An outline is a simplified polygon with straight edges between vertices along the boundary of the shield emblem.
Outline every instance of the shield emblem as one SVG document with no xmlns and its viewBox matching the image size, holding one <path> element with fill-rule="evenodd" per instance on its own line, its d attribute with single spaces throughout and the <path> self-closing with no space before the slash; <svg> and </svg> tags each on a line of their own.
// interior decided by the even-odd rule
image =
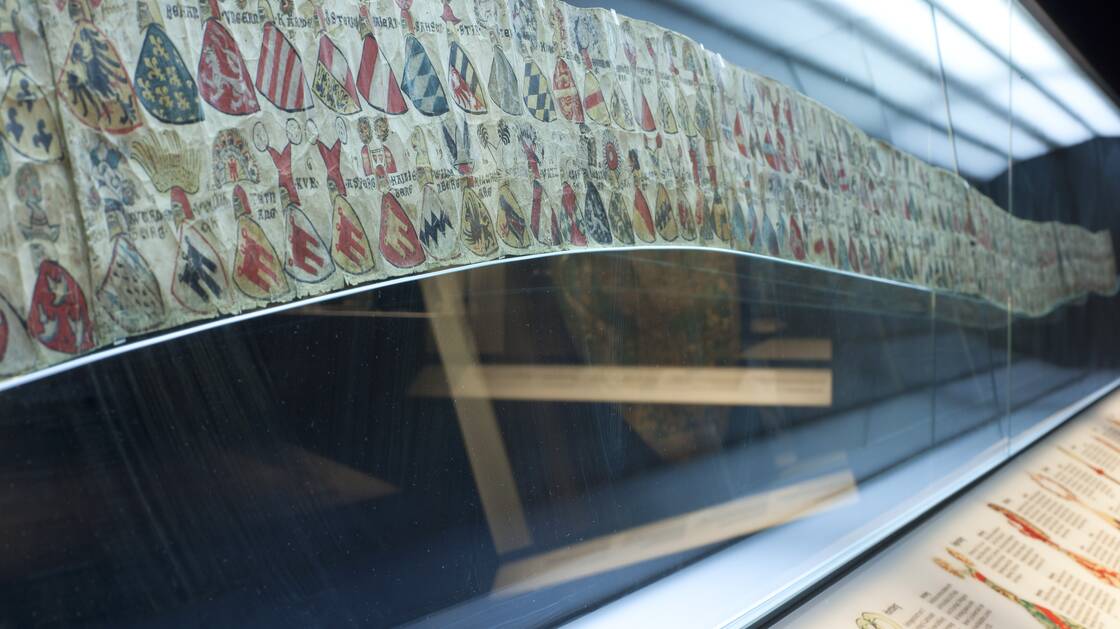
<svg viewBox="0 0 1120 629">
<path fill-rule="evenodd" d="M 487 112 L 487 102 L 482 90 L 480 77 L 468 55 L 458 41 L 453 41 L 450 46 L 449 53 L 448 78 L 453 100 L 460 108 L 469 113 L 480 114 Z"/>
<path fill-rule="evenodd" d="M 558 58 L 554 71 L 553 84 L 557 105 L 562 115 L 568 120 L 577 124 L 584 124 L 584 113 L 581 99 L 569 66 L 563 58 Z"/>
<path fill-rule="evenodd" d="M 367 235 L 357 214 L 345 197 L 335 194 L 333 200 L 333 213 L 332 222 L 334 230 L 334 243 L 330 251 L 335 263 L 346 272 L 355 275 L 367 273 L 375 267 L 375 261 Z"/>
<path fill-rule="evenodd" d="M 531 229 L 533 234 L 542 245 L 549 246 L 558 246 L 563 244 L 563 238 L 558 214 L 554 205 L 545 193 L 543 186 L 539 181 L 534 180 L 533 184 L 531 214 Z"/>
<path fill-rule="evenodd" d="M 263 34 L 256 76 L 256 89 L 278 108 L 288 112 L 302 111 L 311 108 L 314 104 L 299 55 L 285 35 L 272 21 L 264 23 Z"/>
<path fill-rule="evenodd" d="M 495 45 L 492 59 L 487 87 L 491 97 L 501 110 L 508 114 L 516 116 L 522 114 L 522 103 L 520 98 L 516 73 L 501 48 Z"/>
<path fill-rule="evenodd" d="M 847 247 L 847 260 L 851 270 L 857 273 L 861 272 L 859 253 L 855 237 L 849 236 Z"/>
<path fill-rule="evenodd" d="M 176 261 L 171 283 L 171 294 L 180 305 L 187 309 L 200 314 L 214 314 L 224 299 L 228 286 L 225 269 L 220 256 L 210 242 L 200 230 L 192 225 L 181 228 L 176 254 Z"/>
<path fill-rule="evenodd" d="M 599 244 L 610 244 L 613 240 L 607 213 L 599 192 L 593 182 L 587 181 L 584 207 L 587 230 L 592 239 Z"/>
<path fill-rule="evenodd" d="M 820 233 L 814 225 L 814 235 L 809 239 L 811 244 L 809 250 L 811 254 L 811 258 L 818 264 L 829 264 L 827 248 L 824 237 Z M 808 233 L 808 228 L 805 233 Z"/>
<path fill-rule="evenodd" d="M 424 262 L 426 257 L 412 222 L 395 196 L 391 193 L 387 193 L 382 196 L 379 242 L 379 250 L 388 262 L 397 268 L 412 268 Z"/>
<path fill-rule="evenodd" d="M 288 254 L 284 269 L 290 276 L 301 282 L 316 283 L 324 280 L 334 272 L 335 266 L 326 244 L 307 215 L 298 206 L 290 205 L 285 208 Z"/>
<path fill-rule="evenodd" d="M 698 233 L 701 240 L 711 240 L 714 236 L 711 212 L 708 206 L 707 200 L 702 190 L 697 190 L 696 199 L 694 210 Z"/>
<path fill-rule="evenodd" d="M 204 117 L 196 83 L 177 49 L 160 24 L 152 23 L 147 27 L 144 40 L 138 57 L 135 75 L 135 84 L 141 104 L 158 120 L 171 124 L 189 124 L 201 121 Z"/>
<path fill-rule="evenodd" d="M 661 120 L 661 128 L 668 134 L 676 134 L 679 129 L 677 120 L 668 97 L 664 90 L 659 90 L 659 116 Z"/>
<path fill-rule="evenodd" d="M 204 27 L 199 64 L 197 73 L 199 90 L 204 100 L 218 111 L 235 116 L 247 115 L 260 110 L 249 71 L 232 35 L 220 21 L 212 17 L 207 20 Z"/>
<path fill-rule="evenodd" d="M 27 319 L 27 330 L 30 335 L 48 349 L 68 354 L 76 354 L 94 348 L 94 332 L 85 296 L 76 279 L 64 268 L 55 261 L 45 260 L 40 264 Z"/>
<path fill-rule="evenodd" d="M 105 275 L 96 292 L 98 301 L 111 317 L 121 328 L 130 333 L 139 333 L 157 327 L 167 316 L 160 285 L 148 262 L 128 237 L 122 235 L 114 238 L 113 249 Z"/>
<path fill-rule="evenodd" d="M 760 231 L 759 219 L 755 207 L 753 199 L 748 199 L 747 206 L 747 214 L 746 218 L 750 250 L 757 252 L 761 252 L 763 241 Z M 825 251 L 826 256 L 828 251 Z M 822 252 L 824 250 L 822 245 Z"/>
<path fill-rule="evenodd" d="M 102 31 L 91 22 L 82 19 L 76 25 L 58 81 L 58 87 L 61 98 L 76 118 L 88 127 L 112 134 L 124 134 L 142 125 L 138 102 L 126 69 L 116 49 Z"/>
<path fill-rule="evenodd" d="M 569 182 L 565 182 L 562 187 L 561 204 L 567 220 L 568 230 L 568 241 L 575 246 L 582 247 L 587 245 L 587 239 L 585 234 L 583 225 L 584 221 L 578 205 L 578 199 L 574 189 Z"/>
<path fill-rule="evenodd" d="M 611 116 L 615 124 L 622 129 L 628 131 L 633 129 L 633 117 L 629 105 L 622 93 L 621 89 L 616 87 L 613 91 L 610 103 Z"/>
<path fill-rule="evenodd" d="M 795 217 L 791 216 L 789 220 L 789 233 L 788 237 L 790 250 L 796 260 L 804 260 L 806 256 L 804 243 L 801 230 Z"/>
<path fill-rule="evenodd" d="M 463 195 L 463 212 L 461 220 L 461 237 L 464 243 L 471 252 L 480 257 L 490 257 L 496 254 L 498 250 L 498 243 L 494 232 L 493 223 L 488 211 L 481 200 L 472 188 L 465 188 Z"/>
<path fill-rule="evenodd" d="M 716 192 L 711 207 L 711 214 L 712 226 L 714 234 L 718 239 L 724 242 L 730 242 L 731 238 L 731 227 L 729 214 L 727 206 L 719 192 Z"/>
<path fill-rule="evenodd" d="M 780 247 L 778 235 L 771 221 L 764 211 L 762 220 L 763 226 L 763 240 L 765 244 L 767 253 L 772 256 L 779 256 L 780 252 Z"/>
<path fill-rule="evenodd" d="M 644 91 L 639 81 L 635 80 L 633 84 L 634 96 L 634 100 L 637 107 L 637 118 L 639 124 L 643 131 L 651 132 L 656 130 L 656 125 L 652 110 Z"/>
<path fill-rule="evenodd" d="M 433 185 L 429 184 L 423 188 L 421 204 L 419 238 L 428 254 L 438 260 L 442 260 L 457 257 L 459 253 L 456 248 L 457 240 L 452 221 Z"/>
<path fill-rule="evenodd" d="M 62 158 L 62 141 L 58 132 L 57 119 L 40 87 L 23 66 L 16 66 L 9 72 L 9 82 L 3 98 L 3 125 L 0 131 L 15 151 L 29 159 L 42 162 L 53 161 Z"/>
<path fill-rule="evenodd" d="M 633 220 L 634 230 L 638 238 L 644 242 L 651 243 L 656 239 L 655 225 L 653 219 L 646 197 L 640 187 L 636 187 L 634 196 L 633 207 Z"/>
<path fill-rule="evenodd" d="M 744 157 L 749 157 L 749 150 L 744 127 L 740 113 L 736 111 L 735 119 L 733 125 L 733 134 L 739 153 Z"/>
<path fill-rule="evenodd" d="M 325 33 L 320 38 L 316 69 L 311 88 L 327 107 L 340 114 L 347 115 L 359 112 L 361 108 L 354 79 L 349 64 L 341 50 Z"/>
<path fill-rule="evenodd" d="M 233 279 L 236 286 L 246 295 L 252 298 L 264 301 L 276 301 L 289 291 L 288 282 L 283 272 L 279 256 L 260 225 L 248 215 L 244 214 L 238 218 L 238 244 L 235 255 Z"/>
<path fill-rule="evenodd" d="M 680 115 L 685 134 L 691 137 L 697 135 L 696 123 L 692 118 L 680 87 L 675 86 L 676 99 L 678 106 L 678 111 Z"/>
<path fill-rule="evenodd" d="M 610 122 L 607 104 L 599 81 L 596 75 L 588 70 L 585 76 L 585 86 L 583 104 L 583 108 L 588 118 L 601 125 L 606 125 Z"/>
<path fill-rule="evenodd" d="M 678 237 L 679 231 L 678 225 L 667 188 L 663 185 L 659 185 L 656 201 L 655 220 L 655 224 L 658 232 L 662 238 L 668 241 L 673 241 Z"/>
<path fill-rule="evenodd" d="M 875 272 L 872 266 L 866 241 L 863 237 L 860 237 L 858 243 L 858 249 L 860 261 L 860 266 L 864 274 L 873 275 Z M 949 270 L 947 261 L 942 261 L 943 267 L 943 273 L 948 281 Z"/>
<path fill-rule="evenodd" d="M 509 246 L 516 249 L 526 249 L 531 243 L 531 237 L 526 219 L 522 209 L 511 189 L 503 183 L 499 191 L 498 233 L 502 240 Z"/>
<path fill-rule="evenodd" d="M 0 374 L 5 376 L 18 374 L 32 369 L 35 365 L 37 354 L 35 347 L 22 322 L 8 301 L 0 295 Z"/>
<path fill-rule="evenodd" d="M 745 250 L 749 249 L 750 244 L 748 230 L 742 205 L 737 196 L 733 201 L 733 210 L 731 216 L 731 223 L 732 239 L 733 245 L 736 249 Z"/>
<path fill-rule="evenodd" d="M 848 253 L 848 247 L 846 241 L 845 233 L 841 232 L 837 234 L 836 243 L 836 251 L 835 256 L 837 260 L 837 268 L 844 270 L 852 270 L 849 262 Z M 928 271 L 928 268 L 923 266 L 922 272 L 924 282 L 925 271 Z"/>
<path fill-rule="evenodd" d="M 542 122 L 551 122 L 555 117 L 555 106 L 548 80 L 534 61 L 526 61 L 524 68 L 523 101 L 530 115 Z"/>
<path fill-rule="evenodd" d="M 394 70 L 391 66 L 388 58 L 384 55 L 377 41 L 371 33 L 364 37 L 357 81 L 358 90 L 373 109 L 393 115 L 405 113 L 408 108 Z"/>
<path fill-rule="evenodd" d="M 419 112 L 428 116 L 437 116 L 449 112 L 445 91 L 428 54 L 421 43 L 415 36 L 410 34 L 406 37 L 405 46 L 406 57 L 401 84 L 402 89 Z"/>
<path fill-rule="evenodd" d="M 634 236 L 634 231 L 629 211 L 627 210 L 621 193 L 614 192 L 611 197 L 608 213 L 612 232 L 619 241 L 626 245 L 632 245 L 635 243 Z"/>
<path fill-rule="evenodd" d="M 694 118 L 698 133 L 707 141 L 714 141 L 714 127 L 711 112 L 706 98 L 703 94 L 698 94 L 695 99 L 695 105 Z"/>
<path fill-rule="evenodd" d="M 679 221 L 680 233 L 685 240 L 692 241 L 697 237 L 697 233 L 693 214 L 692 210 L 688 207 L 687 193 L 678 193 L 677 198 L 677 217 Z"/>
</svg>

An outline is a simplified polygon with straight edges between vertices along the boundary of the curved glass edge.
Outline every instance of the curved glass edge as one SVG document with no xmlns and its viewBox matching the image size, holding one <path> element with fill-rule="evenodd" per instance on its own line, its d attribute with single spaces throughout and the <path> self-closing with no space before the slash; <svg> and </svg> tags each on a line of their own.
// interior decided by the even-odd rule
<svg viewBox="0 0 1120 629">
<path fill-rule="evenodd" d="M 939 308 L 932 313 L 935 318 L 977 324 L 981 327 L 999 327 L 1004 325 L 1005 307 L 978 296 L 956 293 L 891 279 L 883 278 L 745 251 L 694 245 L 666 244 L 662 245 L 636 245 L 594 249 L 571 249 L 499 258 L 410 275 L 404 275 L 323 294 L 183 326 L 169 331 L 117 342 L 113 345 L 28 373 L 0 380 L 0 392 L 8 390 L 128 352 L 185 337 L 189 335 L 308 306 L 336 300 L 399 284 L 419 281 L 448 274 L 512 263 L 569 255 L 609 255 L 619 253 L 673 251 L 689 251 L 733 255 L 865 282 L 871 285 L 890 286 L 925 295 L 936 295 Z M 1087 296 L 1078 296 L 1064 301 L 1043 315 L 1012 314 L 1016 319 L 1045 317 L 1065 306 L 1083 300 Z M 1114 290 L 1120 290 L 1120 277 Z"/>
</svg>

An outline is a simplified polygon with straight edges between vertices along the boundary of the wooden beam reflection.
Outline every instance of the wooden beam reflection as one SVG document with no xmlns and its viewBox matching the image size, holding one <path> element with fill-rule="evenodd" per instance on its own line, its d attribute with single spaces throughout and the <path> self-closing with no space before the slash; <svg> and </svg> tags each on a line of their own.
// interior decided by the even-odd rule
<svg viewBox="0 0 1120 629">
<path fill-rule="evenodd" d="M 431 318 L 430 323 L 443 366 L 431 368 L 441 372 L 431 377 L 441 382 L 453 401 L 470 464 L 495 547 L 500 554 L 528 546 L 532 541 L 506 449 L 490 398 L 485 393 L 486 383 L 478 379 L 478 353 L 473 334 L 466 321 L 461 274 L 453 273 L 426 279 L 420 283 L 425 302 L 429 311 L 453 314 Z"/>
<path fill-rule="evenodd" d="M 829 474 L 774 490 L 748 496 L 540 554 L 501 565 L 492 591 L 498 596 L 507 596 L 531 591 L 724 541 L 795 520 L 847 502 L 857 495 L 855 479 L 848 470 Z"/>
<path fill-rule="evenodd" d="M 466 365 L 454 371 L 458 383 L 454 391 L 449 390 L 444 368 L 432 365 L 423 369 L 414 381 L 411 394 L 424 397 L 445 397 L 532 401 L 606 402 L 650 404 L 685 404 L 822 407 L 832 404 L 832 371 L 824 368 L 680 367 L 628 366 L 529 365 Z"/>
</svg>

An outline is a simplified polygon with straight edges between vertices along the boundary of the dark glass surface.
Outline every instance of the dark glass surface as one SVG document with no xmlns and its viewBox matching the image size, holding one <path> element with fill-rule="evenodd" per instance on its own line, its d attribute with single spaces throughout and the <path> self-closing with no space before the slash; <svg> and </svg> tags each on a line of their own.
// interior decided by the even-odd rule
<svg viewBox="0 0 1120 629">
<path fill-rule="evenodd" d="M 1004 371 L 1005 314 L 978 301 L 746 256 L 692 250 L 580 254 L 520 261 L 410 282 L 215 328 L 92 363 L 0 394 L 0 480 L 5 488 L 0 516 L 0 622 L 13 626 L 95 624 L 289 626 L 386 626 L 418 621 L 440 626 L 549 625 L 592 608 L 752 532 L 799 518 L 842 497 L 859 500 L 861 484 L 924 452 L 996 422 Z"/>
</svg>

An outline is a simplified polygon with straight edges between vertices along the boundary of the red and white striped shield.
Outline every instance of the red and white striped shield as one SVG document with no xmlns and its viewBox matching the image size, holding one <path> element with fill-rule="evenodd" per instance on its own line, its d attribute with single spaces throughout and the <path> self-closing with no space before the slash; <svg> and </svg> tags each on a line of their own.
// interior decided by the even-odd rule
<svg viewBox="0 0 1120 629">
<path fill-rule="evenodd" d="M 387 57 L 383 54 L 375 37 L 368 33 L 364 38 L 357 80 L 357 87 L 364 99 L 374 108 L 385 113 L 393 115 L 406 112 L 408 107 L 403 95 L 396 75 Z"/>
<path fill-rule="evenodd" d="M 278 108 L 290 112 L 301 111 L 315 106 L 308 86 L 300 57 L 289 41 L 272 21 L 265 23 L 255 83 L 257 90 Z"/>
</svg>

